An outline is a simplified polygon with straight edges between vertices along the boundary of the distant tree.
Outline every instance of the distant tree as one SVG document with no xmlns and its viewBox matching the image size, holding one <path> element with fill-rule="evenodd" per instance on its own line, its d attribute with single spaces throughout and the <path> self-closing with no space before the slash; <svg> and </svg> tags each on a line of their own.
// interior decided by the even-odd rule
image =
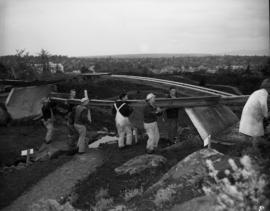
<svg viewBox="0 0 270 211">
<path fill-rule="evenodd" d="M 56 64 L 56 73 L 60 73 L 61 71 L 60 72 L 60 68 L 59 64 Z"/>
<path fill-rule="evenodd" d="M 270 77 L 270 58 L 268 58 L 267 63 L 264 65 L 263 66 L 261 70 L 261 71 L 263 75 L 263 76 L 268 77 Z"/>
<path fill-rule="evenodd" d="M 8 69 L 4 64 L 0 63 L 0 77 L 1 79 L 5 79 L 10 78 L 11 75 L 9 70 Z"/>
<path fill-rule="evenodd" d="M 38 54 L 40 62 L 42 65 L 43 69 L 43 73 L 46 75 L 47 75 L 51 73 L 50 70 L 49 63 L 49 59 L 50 55 L 49 52 L 44 49 L 41 49 L 40 53 Z"/>
<path fill-rule="evenodd" d="M 89 69 L 87 67 L 83 66 L 80 68 L 81 73 L 89 73 Z"/>
<path fill-rule="evenodd" d="M 96 72 L 102 72 L 103 70 L 102 65 L 98 62 L 95 63 L 95 68 Z M 114 69 L 117 69 L 115 66 Z"/>
<path fill-rule="evenodd" d="M 206 84 L 206 81 L 204 76 L 203 75 L 199 82 L 199 86 L 203 86 L 203 88 Z"/>
<path fill-rule="evenodd" d="M 196 72 L 199 74 L 206 74 L 207 70 L 208 69 L 201 69 Z"/>
<path fill-rule="evenodd" d="M 33 66 L 31 59 L 31 57 L 29 54 L 29 52 L 26 52 L 25 49 L 20 49 L 22 50 L 16 50 L 16 56 L 15 54 L 16 62 L 15 66 L 16 67 L 12 68 L 12 73 L 15 79 L 32 80 L 34 80 L 38 78 L 37 74 L 34 69 Z"/>
<path fill-rule="evenodd" d="M 251 74 L 250 65 L 251 64 L 248 64 L 245 70 L 245 74 Z"/>
</svg>

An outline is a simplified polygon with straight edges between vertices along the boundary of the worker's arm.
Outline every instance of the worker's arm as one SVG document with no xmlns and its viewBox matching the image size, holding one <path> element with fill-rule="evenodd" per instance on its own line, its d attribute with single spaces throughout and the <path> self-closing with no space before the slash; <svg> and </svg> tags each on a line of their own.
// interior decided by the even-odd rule
<svg viewBox="0 0 270 211">
<path fill-rule="evenodd" d="M 163 114 L 163 112 L 167 109 L 163 108 L 157 107 L 156 112 L 157 115 L 159 116 Z"/>
<path fill-rule="evenodd" d="M 261 98 L 261 103 L 260 101 L 261 104 L 262 114 L 264 118 L 268 118 L 268 112 L 267 99 L 267 95 L 265 98 L 265 96 Z"/>
<path fill-rule="evenodd" d="M 41 120 L 43 116 L 43 114 L 40 114 L 34 118 L 33 119 L 34 121 L 39 120 Z"/>
</svg>

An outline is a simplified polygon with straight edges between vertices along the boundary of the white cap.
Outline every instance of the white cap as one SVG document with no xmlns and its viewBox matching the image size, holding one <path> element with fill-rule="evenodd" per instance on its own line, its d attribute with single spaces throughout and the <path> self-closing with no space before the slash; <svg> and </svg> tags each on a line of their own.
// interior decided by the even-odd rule
<svg viewBox="0 0 270 211">
<path fill-rule="evenodd" d="M 87 98 L 85 97 L 80 100 L 81 102 L 82 103 L 90 99 Z"/>
<path fill-rule="evenodd" d="M 150 93 L 146 96 L 146 100 L 150 100 L 152 98 L 156 96 L 152 93 Z"/>
<path fill-rule="evenodd" d="M 84 90 L 84 97 L 87 98 L 88 98 L 88 94 L 87 90 Z"/>
</svg>

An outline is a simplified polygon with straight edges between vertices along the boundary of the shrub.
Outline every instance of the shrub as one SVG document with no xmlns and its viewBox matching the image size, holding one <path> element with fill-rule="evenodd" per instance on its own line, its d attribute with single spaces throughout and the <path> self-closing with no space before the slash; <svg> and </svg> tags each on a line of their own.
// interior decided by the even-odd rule
<svg viewBox="0 0 270 211">
<path fill-rule="evenodd" d="M 125 201 L 129 201 L 130 200 L 136 196 L 141 195 L 143 192 L 143 187 L 139 188 L 138 188 L 130 190 L 125 190 L 123 194 L 123 197 Z"/>
<path fill-rule="evenodd" d="M 113 202 L 113 198 L 103 198 L 98 201 L 97 202 L 94 208 L 93 206 L 91 210 L 96 211 L 105 211 L 109 209 L 112 206 Z"/>
<path fill-rule="evenodd" d="M 108 190 L 108 189 L 101 188 L 96 194 L 95 197 L 96 201 L 97 201 L 103 198 L 109 197 Z"/>
<path fill-rule="evenodd" d="M 176 185 L 174 184 L 169 185 L 167 188 L 163 189 L 160 189 L 158 190 L 156 195 L 155 196 L 154 202 L 156 205 L 157 206 L 161 206 L 166 202 L 171 201 L 176 193 L 175 189 L 176 187 Z"/>
<path fill-rule="evenodd" d="M 109 189 L 104 189 L 102 188 L 96 193 L 95 198 L 97 202 L 96 202 L 95 206 L 91 206 L 90 209 L 90 210 L 95 211 L 103 211 L 108 210 L 111 206 L 112 208 L 113 202 L 113 198 L 109 197 L 108 190 Z"/>
<path fill-rule="evenodd" d="M 264 195 L 264 188 L 266 185 L 265 175 L 260 174 L 255 165 L 253 165 L 251 160 L 249 156 L 245 155 L 240 160 L 242 167 L 238 167 L 233 159 L 229 159 L 228 161 L 231 167 L 231 170 L 225 170 L 226 177 L 219 179 L 217 176 L 218 172 L 215 168 L 211 160 L 207 160 L 206 163 L 208 167 L 210 177 L 214 179 L 215 183 L 208 186 L 204 186 L 203 189 L 206 195 L 210 195 L 216 199 L 216 211 L 222 211 L 226 210 L 231 211 L 245 211 L 260 210 L 268 205 L 268 201 Z"/>
</svg>

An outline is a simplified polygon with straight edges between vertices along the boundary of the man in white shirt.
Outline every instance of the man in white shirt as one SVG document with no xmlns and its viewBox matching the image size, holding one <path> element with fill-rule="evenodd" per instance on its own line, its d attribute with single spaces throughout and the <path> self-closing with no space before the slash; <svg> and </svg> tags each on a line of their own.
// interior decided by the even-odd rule
<svg viewBox="0 0 270 211">
<path fill-rule="evenodd" d="M 262 83 L 260 89 L 252 93 L 248 99 L 243 109 L 240 122 L 239 132 L 247 136 L 248 139 L 252 140 L 254 146 L 256 143 L 264 134 L 264 128 L 263 124 L 264 118 L 268 118 L 268 110 L 267 103 L 268 95 L 270 91 L 270 79 L 265 79 Z"/>
</svg>

